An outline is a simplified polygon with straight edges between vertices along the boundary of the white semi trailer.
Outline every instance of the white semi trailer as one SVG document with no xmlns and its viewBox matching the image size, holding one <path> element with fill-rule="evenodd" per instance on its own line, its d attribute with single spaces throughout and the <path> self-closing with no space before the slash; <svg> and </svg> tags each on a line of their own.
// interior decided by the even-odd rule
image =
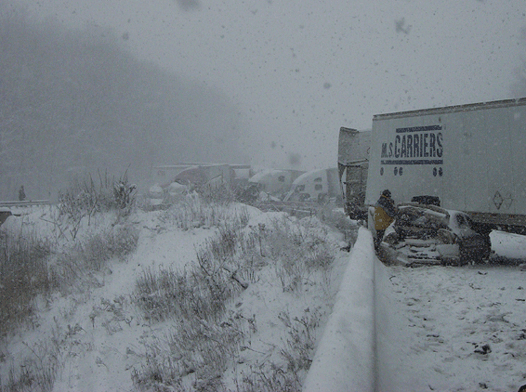
<svg viewBox="0 0 526 392">
<path fill-rule="evenodd" d="M 489 232 L 496 228 L 512 232 L 526 233 L 526 98 L 515 99 L 376 115 L 373 118 L 365 200 L 365 206 L 373 206 L 384 189 L 389 189 L 396 204 L 416 202 L 437 205 L 446 210 L 462 211 L 471 215 L 473 228 L 485 237 L 489 246 Z"/>
</svg>

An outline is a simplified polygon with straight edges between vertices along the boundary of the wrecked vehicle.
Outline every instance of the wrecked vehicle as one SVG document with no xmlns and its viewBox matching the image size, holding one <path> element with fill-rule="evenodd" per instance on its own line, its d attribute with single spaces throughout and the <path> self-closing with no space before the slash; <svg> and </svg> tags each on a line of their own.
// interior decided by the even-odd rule
<svg viewBox="0 0 526 392">
<path fill-rule="evenodd" d="M 487 261 L 490 255 L 489 237 L 484 236 L 473 229 L 473 223 L 468 214 L 458 211 L 447 210 L 434 205 L 424 205 L 416 203 L 406 203 L 398 206 L 398 215 L 396 219 L 386 232 L 382 243 L 380 252 L 384 261 L 409 266 L 428 265 L 432 264 L 455 265 Z"/>
</svg>

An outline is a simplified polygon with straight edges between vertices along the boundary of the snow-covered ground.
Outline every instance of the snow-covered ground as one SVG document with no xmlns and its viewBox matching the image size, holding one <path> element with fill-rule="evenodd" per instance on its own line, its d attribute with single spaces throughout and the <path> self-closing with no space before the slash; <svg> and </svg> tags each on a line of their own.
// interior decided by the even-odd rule
<svg viewBox="0 0 526 392">
<path fill-rule="evenodd" d="M 508 265 L 477 265 L 461 267 L 434 266 L 415 268 L 394 265 L 386 266 L 375 257 L 372 248 L 372 235 L 362 228 L 349 260 L 348 272 L 360 264 L 360 271 L 344 278 L 339 291 L 355 295 L 339 295 L 313 363 L 306 385 L 306 391 L 358 391 L 371 390 L 391 392 L 448 391 L 517 391 L 526 381 L 526 273 L 518 263 L 526 261 L 526 237 L 494 231 L 491 235 L 496 258 L 502 263 L 508 261 Z M 360 329 L 359 320 L 370 320 L 374 312 L 374 343 L 369 332 Z M 372 370 L 363 369 L 361 365 L 374 363 L 375 374 L 368 380 Z M 371 297 L 363 298 L 363 293 L 372 293 Z M 354 315 L 355 320 L 349 320 L 349 315 Z"/>
<path fill-rule="evenodd" d="M 509 265 L 477 265 L 462 267 L 405 268 L 400 266 L 385 266 L 377 261 L 375 278 L 378 375 L 377 391 L 517 391 L 526 381 L 526 273 L 517 264 L 518 260 L 526 261 L 526 237 L 494 231 L 491 236 L 494 251 L 501 262 L 508 260 Z"/>
<path fill-rule="evenodd" d="M 7 383 L 11 368 L 16 372 L 25 367 L 44 368 L 51 362 L 57 363 L 58 370 L 52 391 L 133 391 L 132 373 L 143 369 L 153 348 L 164 349 L 174 325 L 169 321 L 155 323 L 147 321 L 131 301 L 137 278 L 147 270 L 155 271 L 163 268 L 184 269 L 195 262 L 197 249 L 217 233 L 217 228 L 204 226 L 182 230 L 162 219 L 163 211 L 137 213 L 128 219 L 140 230 L 138 248 L 126 261 L 112 260 L 103 272 L 92 277 L 95 284 L 90 288 L 74 289 L 66 296 L 56 294 L 51 298 L 38 304 L 39 314 L 32 327 L 20 330 L 0 347 L 0 382 Z M 273 364 L 287 369 L 283 354 L 290 350 L 291 332 L 302 333 L 301 323 L 325 324 L 349 254 L 338 249 L 343 246 L 342 235 L 320 223 L 316 218 L 301 221 L 312 230 L 322 233 L 336 257 L 332 269 L 327 274 L 305 273 L 301 287 L 289 291 L 284 289 L 277 266 L 270 263 L 229 306 L 228 313 L 251 321 L 251 330 L 244 333 L 235 362 L 222 376 L 227 390 L 237 390 L 237 382 L 245 375 L 259 374 Z M 22 210 L 20 217 L 10 217 L 2 229 L 16 232 L 32 225 L 37 232 L 53 232 L 51 212 L 34 209 L 29 212 Z M 293 225 L 299 221 L 284 213 L 264 212 L 249 207 L 250 218 L 246 230 L 257 230 L 265 225 L 268 231 L 277 222 L 292 223 L 291 230 L 298 230 Z M 187 381 L 191 384 L 193 375 L 189 375 Z"/>
<path fill-rule="evenodd" d="M 321 314 L 313 365 L 307 377 L 306 389 L 310 391 L 335 390 L 424 391 L 515 391 L 526 382 L 526 273 L 517 265 L 480 265 L 461 267 L 424 267 L 412 269 L 399 266 L 385 266 L 374 256 L 371 233 L 362 227 L 358 239 L 350 253 L 338 251 L 342 238 L 332 231 L 327 237 L 337 257 L 331 274 L 322 280 L 306 279 L 302 290 L 286 293 L 271 271 L 249 286 L 232 305 L 232 309 L 247 318 L 255 316 L 257 326 L 247 340 L 239 343 L 243 348 L 236 360 L 237 366 L 231 367 L 224 376 L 228 390 L 237 390 L 233 381 L 240 372 L 247 373 L 271 358 L 278 362 L 287 339 L 286 318 L 293 320 L 317 312 Z M 41 310 L 34 328 L 20 331 L 1 347 L 1 382 L 7 382 L 11 368 L 23 366 L 28 357 L 35 363 L 49 361 L 53 345 L 60 344 L 59 367 L 53 391 L 133 391 L 131 375 L 145 360 L 145 345 L 162 344 L 170 327 L 168 322 L 147 323 L 129 301 L 137 276 L 147 268 L 173 267 L 182 268 L 195 260 L 197 247 L 214 234 L 214 229 L 203 227 L 186 230 L 177 229 L 159 220 L 159 211 L 133 216 L 134 224 L 141 229 L 138 249 L 126 262 L 112 261 L 105 273 L 99 276 L 99 284 L 86 291 L 73 292 L 67 297 L 57 296 L 39 306 Z M 493 249 L 501 259 L 526 259 L 526 238 L 495 231 L 492 235 Z M 258 227 L 284 215 L 251 210 L 250 226 Z M 312 220 L 311 224 L 327 230 L 318 220 Z"/>
<path fill-rule="evenodd" d="M 386 267 L 377 262 L 376 278 L 378 385 L 378 391 L 476 391 L 486 389 L 492 391 L 517 391 L 521 385 L 526 384 L 526 283 L 526 272 L 514 267 L 493 266 L 419 268 L 413 269 L 396 266 Z"/>
</svg>

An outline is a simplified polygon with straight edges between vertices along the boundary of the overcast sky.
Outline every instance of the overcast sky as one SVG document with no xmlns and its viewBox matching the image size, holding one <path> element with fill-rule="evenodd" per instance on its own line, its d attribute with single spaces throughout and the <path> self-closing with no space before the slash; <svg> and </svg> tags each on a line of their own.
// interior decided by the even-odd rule
<svg viewBox="0 0 526 392">
<path fill-rule="evenodd" d="M 526 9 L 524 0 L 253 0 L 238 1 L 226 0 L 15 0 L 28 4 L 30 10 L 43 17 L 52 16 L 71 26 L 80 26 L 90 23 L 111 26 L 134 53 L 184 77 L 221 89 L 240 108 L 240 115 L 249 127 L 244 138 L 246 149 L 254 164 L 290 168 L 291 157 L 300 157 L 302 169 L 335 167 L 339 126 L 369 129 L 374 114 L 405 110 L 510 98 L 514 74 L 526 56 L 523 30 L 526 26 Z"/>
</svg>

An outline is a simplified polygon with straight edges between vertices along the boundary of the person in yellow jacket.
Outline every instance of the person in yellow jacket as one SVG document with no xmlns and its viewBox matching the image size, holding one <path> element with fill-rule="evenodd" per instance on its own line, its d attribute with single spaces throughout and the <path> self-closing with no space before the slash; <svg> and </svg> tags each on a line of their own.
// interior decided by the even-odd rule
<svg viewBox="0 0 526 392">
<path fill-rule="evenodd" d="M 382 192 L 382 193 L 375 206 L 375 210 L 374 219 L 376 235 L 374 242 L 375 249 L 378 250 L 379 246 L 382 241 L 385 231 L 388 227 L 394 220 L 397 214 L 397 210 L 391 197 L 391 192 L 387 189 Z"/>
</svg>

